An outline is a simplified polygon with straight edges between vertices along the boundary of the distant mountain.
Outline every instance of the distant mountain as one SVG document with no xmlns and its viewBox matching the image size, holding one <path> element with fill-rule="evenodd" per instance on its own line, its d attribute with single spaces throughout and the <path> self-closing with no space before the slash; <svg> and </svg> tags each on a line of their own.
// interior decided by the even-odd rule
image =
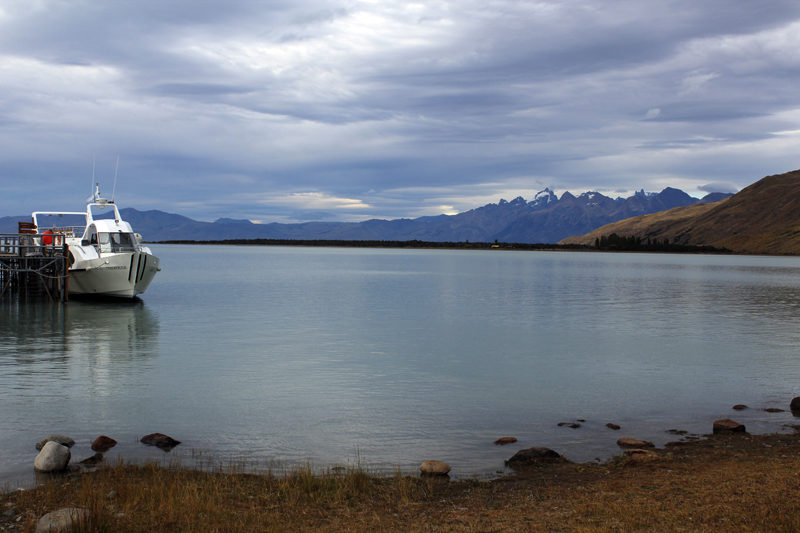
<svg viewBox="0 0 800 533">
<path fill-rule="evenodd" d="M 18 233 L 18 222 L 24 221 L 25 222 L 31 222 L 31 216 L 29 215 L 27 216 L 12 216 L 0 217 L 0 234 L 13 233 Z"/>
<path fill-rule="evenodd" d="M 728 198 L 717 203 L 689 206 L 625 220 L 599 228 L 585 235 L 564 239 L 563 244 L 593 244 L 597 238 L 615 233 L 620 236 L 632 236 L 662 240 L 686 244 L 722 247 L 741 253 L 786 254 L 800 254 L 800 170 L 780 175 L 768 176 Z"/>
<path fill-rule="evenodd" d="M 659 193 L 638 192 L 626 199 L 621 198 L 613 199 L 596 192 L 588 192 L 576 197 L 567 191 L 559 199 L 549 188 L 537 193 L 530 202 L 519 196 L 510 202 L 502 199 L 496 204 L 490 204 L 456 215 L 427 216 L 414 219 L 381 220 L 375 219 L 357 223 L 327 222 L 310 222 L 294 224 L 254 224 L 247 220 L 221 218 L 213 222 L 199 222 L 183 216 L 157 211 L 141 211 L 131 208 L 120 209 L 122 217 L 149 242 L 180 240 L 273 239 L 378 240 L 415 240 L 441 242 L 485 242 L 554 243 L 570 236 L 584 234 L 606 224 L 631 217 L 699 203 L 711 196 L 698 200 L 677 189 L 667 188 Z M 29 217 L 0 217 L 0 232 L 16 232 L 17 219 L 29 220 Z"/>
<path fill-rule="evenodd" d="M 546 243 L 555 243 L 569 236 L 582 234 L 609 223 L 634 216 L 652 213 L 680 206 L 692 205 L 700 201 L 677 189 L 667 188 L 660 193 L 648 195 L 641 191 L 626 199 L 612 199 L 597 192 L 588 192 L 576 197 L 568 192 L 564 193 L 558 201 L 549 203 L 546 208 L 532 209 L 523 213 L 507 225 L 493 237 L 505 242 Z"/>
</svg>

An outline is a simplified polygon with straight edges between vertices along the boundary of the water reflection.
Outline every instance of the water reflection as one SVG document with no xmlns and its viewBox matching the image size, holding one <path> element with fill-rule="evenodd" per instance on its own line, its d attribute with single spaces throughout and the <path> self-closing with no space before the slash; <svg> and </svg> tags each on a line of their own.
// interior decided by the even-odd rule
<svg viewBox="0 0 800 533">
<path fill-rule="evenodd" d="M 4 302 L 4 311 L 0 316 L 0 367 L 5 368 L 0 382 L 7 387 L 22 389 L 44 386 L 53 387 L 53 380 L 82 380 L 81 387 L 88 386 L 96 392 L 109 392 L 109 377 L 140 372 L 147 365 L 141 365 L 158 354 L 159 323 L 156 315 L 141 301 L 125 302 L 94 302 L 72 301 L 65 305 L 21 300 Z"/>
</svg>

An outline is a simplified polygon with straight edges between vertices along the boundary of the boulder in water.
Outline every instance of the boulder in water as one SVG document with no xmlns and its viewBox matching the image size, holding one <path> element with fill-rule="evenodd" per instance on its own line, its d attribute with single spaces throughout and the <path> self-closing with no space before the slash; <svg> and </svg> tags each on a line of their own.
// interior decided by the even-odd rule
<svg viewBox="0 0 800 533">
<path fill-rule="evenodd" d="M 64 470 L 69 463 L 71 457 L 71 453 L 68 447 L 53 441 L 50 441 L 45 444 L 40 452 L 35 459 L 34 464 L 34 468 L 40 472 L 56 472 Z"/>
<path fill-rule="evenodd" d="M 154 433 L 142 437 L 141 442 L 150 446 L 155 446 L 165 451 L 169 451 L 173 448 L 181 443 L 181 442 L 161 433 Z"/>
<path fill-rule="evenodd" d="M 51 434 L 46 437 L 40 441 L 36 444 L 36 450 L 41 451 L 47 442 L 55 442 L 63 445 L 69 448 L 73 447 L 75 443 L 73 439 L 67 436 L 54 434 Z"/>
</svg>

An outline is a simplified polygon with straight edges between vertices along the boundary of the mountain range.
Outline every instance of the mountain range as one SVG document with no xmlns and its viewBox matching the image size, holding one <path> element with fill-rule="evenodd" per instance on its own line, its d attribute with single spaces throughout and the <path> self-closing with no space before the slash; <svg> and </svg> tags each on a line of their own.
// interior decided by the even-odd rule
<svg viewBox="0 0 800 533">
<path fill-rule="evenodd" d="M 731 250 L 738 253 L 771 254 L 800 254 L 800 169 L 780 175 L 767 176 L 730 197 L 714 204 L 687 206 L 624 220 L 602 227 L 585 235 L 564 239 L 561 244 L 595 244 L 595 239 L 615 233 L 619 236 L 658 240 L 668 239 L 673 243 L 696 245 L 707 245 Z"/>
<path fill-rule="evenodd" d="M 568 237 L 585 234 L 607 224 L 632 217 L 659 212 L 673 208 L 716 202 L 730 195 L 715 192 L 699 200 L 680 190 L 667 187 L 659 193 L 646 193 L 642 190 L 627 198 L 612 199 L 598 192 L 587 192 L 577 196 L 565 191 L 560 198 L 548 188 L 538 193 L 530 202 L 519 196 L 511 201 L 504 200 L 454 215 L 427 216 L 414 219 L 381 220 L 375 219 L 362 222 L 312 222 L 292 224 L 254 224 L 247 220 L 224 218 L 211 222 L 198 221 L 179 215 L 154 210 L 142 212 L 132 208 L 120 209 L 122 217 L 149 242 L 186 240 L 269 239 L 379 240 L 404 241 L 461 242 L 556 243 Z M 18 220 L 31 220 L 28 216 L 0 217 L 0 233 L 16 233 Z"/>
</svg>

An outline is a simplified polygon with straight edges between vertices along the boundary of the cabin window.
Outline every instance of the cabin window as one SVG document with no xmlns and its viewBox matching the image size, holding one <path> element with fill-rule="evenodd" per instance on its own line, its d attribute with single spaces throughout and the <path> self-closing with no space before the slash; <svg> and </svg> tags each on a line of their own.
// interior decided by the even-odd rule
<svg viewBox="0 0 800 533">
<path fill-rule="evenodd" d="M 120 232 L 116 233 L 98 233 L 101 254 L 103 252 L 108 253 L 131 252 L 135 251 L 135 239 L 133 233 L 125 233 Z"/>
</svg>

